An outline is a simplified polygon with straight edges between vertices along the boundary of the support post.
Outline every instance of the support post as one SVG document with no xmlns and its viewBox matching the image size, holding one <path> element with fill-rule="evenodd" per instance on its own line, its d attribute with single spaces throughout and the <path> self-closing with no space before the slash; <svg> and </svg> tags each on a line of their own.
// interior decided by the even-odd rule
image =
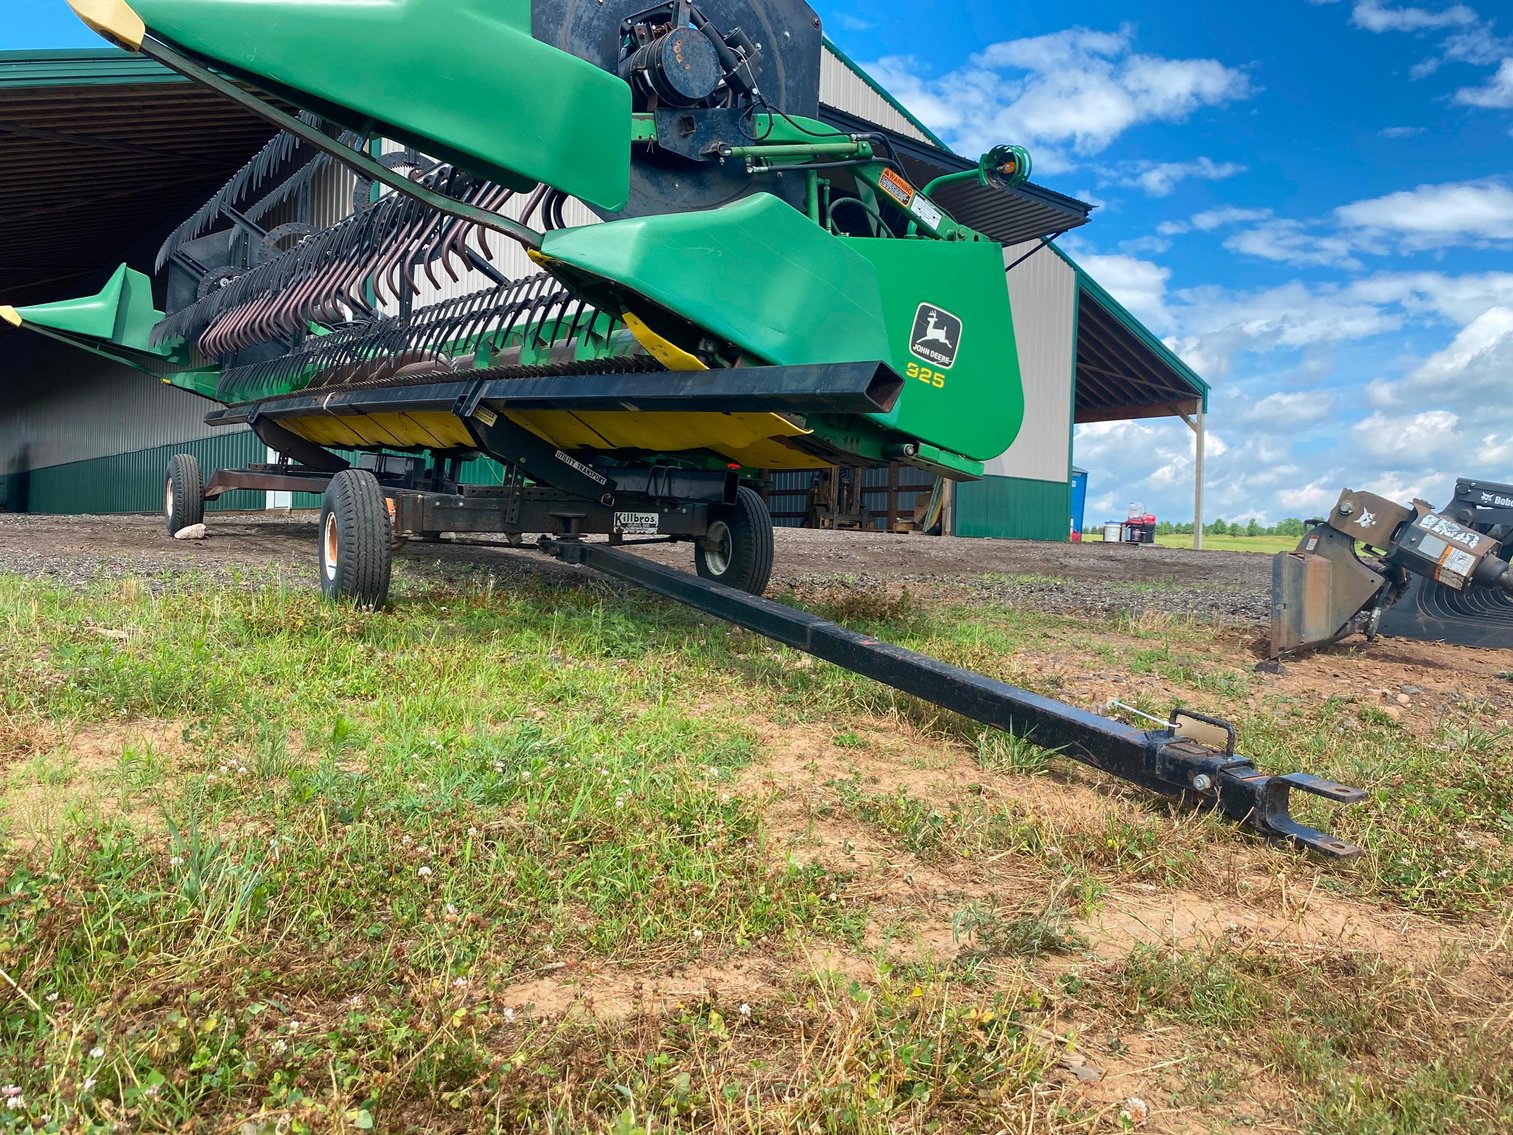
<svg viewBox="0 0 1513 1135">
<path fill-rule="evenodd" d="M 1206 431 L 1205 409 L 1200 402 L 1193 416 L 1182 415 L 1182 420 L 1193 430 L 1195 437 L 1194 512 L 1194 550 L 1201 550 L 1203 546 L 1204 467 L 1205 461 Z"/>
</svg>

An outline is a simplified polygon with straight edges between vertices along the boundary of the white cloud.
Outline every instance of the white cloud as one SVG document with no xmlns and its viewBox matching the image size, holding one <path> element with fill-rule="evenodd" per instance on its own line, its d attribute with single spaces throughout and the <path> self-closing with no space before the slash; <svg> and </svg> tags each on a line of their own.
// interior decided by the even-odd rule
<svg viewBox="0 0 1513 1135">
<path fill-rule="evenodd" d="M 1441 45 L 1445 60 L 1460 62 L 1481 66 L 1491 66 L 1513 52 L 1513 37 L 1498 37 L 1493 31 L 1493 24 L 1489 21 L 1468 28 L 1448 36 Z"/>
<path fill-rule="evenodd" d="M 964 153 L 975 153 L 1004 141 L 1031 146 L 1039 169 L 1054 172 L 1074 167 L 1076 157 L 1099 154 L 1121 133 L 1140 123 L 1181 121 L 1197 110 L 1249 97 L 1253 90 L 1247 74 L 1212 59 L 1175 59 L 1135 53 L 1131 27 L 1112 33 L 1076 27 L 1049 35 L 994 43 L 970 58 L 960 69 L 932 78 L 923 63 L 911 57 L 889 57 L 867 65 L 867 69 L 912 111 Z"/>
<path fill-rule="evenodd" d="M 1513 58 L 1503 59 L 1497 72 L 1482 86 L 1461 88 L 1456 92 L 1455 101 L 1466 105 L 1496 109 L 1513 109 Z"/>
<path fill-rule="evenodd" d="M 1407 389 L 1438 393 L 1442 398 L 1449 391 L 1460 397 L 1482 401 L 1484 397 L 1493 400 L 1500 406 L 1505 405 L 1509 376 L 1513 374 L 1513 308 L 1500 306 L 1489 309 L 1461 330 L 1449 346 L 1427 359 L 1405 382 Z"/>
<path fill-rule="evenodd" d="M 1159 333 L 1171 327 L 1172 319 L 1166 307 L 1166 285 L 1171 273 L 1170 269 L 1136 257 L 1118 254 L 1106 255 L 1087 254 L 1078 256 L 1078 263 L 1117 300 L 1139 319 Z"/>
<path fill-rule="evenodd" d="M 1342 486 L 1332 476 L 1325 476 L 1302 487 L 1282 490 L 1277 495 L 1278 500 L 1284 510 L 1294 515 L 1307 516 L 1321 516 L 1338 501 Z"/>
<path fill-rule="evenodd" d="M 1395 239 L 1405 251 L 1418 251 L 1439 247 L 1447 243 L 1485 244 L 1492 241 L 1513 240 L 1513 191 L 1498 181 L 1489 181 L 1420 186 L 1337 208 L 1333 215 L 1344 227 L 1359 230 L 1352 238 L 1358 245 L 1380 235 Z"/>
<path fill-rule="evenodd" d="M 1405 378 L 1395 382 L 1376 382 L 1369 385 L 1367 395 L 1372 404 L 1384 408 L 1419 405 L 1428 402 L 1460 405 L 1481 421 L 1513 420 L 1513 409 L 1507 402 L 1508 378 L 1513 372 L 1513 307 L 1493 306 L 1462 328 L 1448 346 L 1425 360 Z"/>
<path fill-rule="evenodd" d="M 1513 37 L 1497 36 L 1492 20 L 1483 20 L 1474 9 L 1462 3 L 1430 7 L 1390 4 L 1380 0 L 1356 0 L 1352 10 L 1352 24 L 1375 33 L 1400 32 L 1419 34 L 1429 31 L 1442 32 L 1437 54 L 1422 60 L 1410 69 L 1410 78 L 1417 81 L 1437 73 L 1445 63 L 1461 63 L 1479 66 L 1502 64 L 1502 68 L 1482 86 L 1463 87 L 1455 94 L 1455 101 L 1464 105 L 1502 109 L 1513 108 Z"/>
<path fill-rule="evenodd" d="M 1513 402 L 1505 397 L 1513 370 L 1513 271 L 1454 275 L 1435 272 L 1378 273 L 1352 282 L 1307 286 L 1300 282 L 1249 292 L 1213 287 L 1174 290 L 1165 268 L 1130 256 L 1099 258 L 1083 253 L 1078 260 L 1131 304 L 1154 310 L 1168 326 L 1167 343 L 1201 374 L 1215 382 L 1210 423 L 1226 429 L 1219 445 L 1208 450 L 1206 513 L 1232 520 L 1254 514 L 1264 522 L 1323 513 L 1346 485 L 1406 502 L 1418 496 L 1442 504 L 1457 474 L 1503 477 L 1513 465 Z M 1075 459 L 1092 472 L 1093 511 L 1119 515 L 1129 499 L 1173 520 L 1191 516 L 1192 435 L 1179 421 L 1148 421 L 1079 427 Z M 1453 325 L 1429 353 L 1413 358 L 1428 329 Z M 1353 373 L 1337 375 L 1337 355 L 1352 346 Z"/>
<path fill-rule="evenodd" d="M 1283 392 L 1279 391 L 1262 398 L 1247 410 L 1243 416 L 1248 423 L 1264 429 L 1291 430 L 1323 421 L 1329 418 L 1335 402 L 1334 396 L 1328 392 L 1308 391 Z"/>
<path fill-rule="evenodd" d="M 1216 288 L 1201 288 L 1179 291 L 1170 310 L 1185 336 L 1198 338 L 1212 357 L 1228 358 L 1241 350 L 1258 353 L 1336 345 L 1360 340 L 1401 328 L 1403 316 L 1337 288 L 1312 289 L 1296 281 L 1281 286 L 1251 293 L 1233 292 Z"/>
<path fill-rule="evenodd" d="M 1129 170 L 1129 175 L 1149 195 L 1157 197 L 1168 196 L 1180 182 L 1187 179 L 1220 180 L 1245 172 L 1246 167 L 1235 163 L 1217 163 L 1206 157 L 1200 157 L 1192 161 L 1160 163 L 1135 163 Z"/>
<path fill-rule="evenodd" d="M 1194 231 L 1210 231 L 1233 224 L 1264 220 L 1272 216 L 1271 209 L 1251 209 L 1236 207 L 1222 207 L 1197 213 L 1186 221 L 1170 221 L 1159 223 L 1157 231 L 1163 235 L 1179 235 Z"/>
<path fill-rule="evenodd" d="M 1433 272 L 1382 273 L 1353 282 L 1347 290 L 1348 295 L 1366 302 L 1383 306 L 1400 305 L 1407 313 L 1432 315 L 1465 327 L 1488 310 L 1500 306 L 1513 307 L 1513 272 L 1472 273 L 1454 276 Z"/>
<path fill-rule="evenodd" d="M 1351 434 L 1360 451 L 1367 456 L 1388 462 L 1399 462 L 1407 455 L 1420 462 L 1447 459 L 1452 460 L 1459 457 L 1457 431 L 1460 421 L 1458 414 L 1445 410 L 1425 410 L 1406 414 L 1392 415 L 1379 411 L 1352 426 Z"/>
<path fill-rule="evenodd" d="M 1360 268 L 1360 262 L 1353 254 L 1355 246 L 1350 240 L 1334 235 L 1309 230 L 1299 221 L 1284 219 L 1275 219 L 1235 233 L 1225 240 L 1224 246 L 1232 251 L 1264 259 L 1295 265 L 1332 266 L 1350 269 Z"/>
<path fill-rule="evenodd" d="M 1450 27 L 1464 27 L 1480 23 L 1475 11 L 1460 3 L 1440 10 L 1417 7 L 1390 7 L 1381 0 L 1357 0 L 1352 11 L 1352 22 L 1357 26 L 1376 33 L 1388 31 L 1418 31 Z"/>
<path fill-rule="evenodd" d="M 1201 212 L 1194 215 L 1190 222 L 1193 229 L 1200 231 L 1209 231 L 1232 224 L 1263 220 L 1271 216 L 1271 209 L 1251 209 L 1232 207 L 1226 207 Z"/>
<path fill-rule="evenodd" d="M 1238 225 L 1250 225 L 1229 234 L 1223 246 L 1242 255 L 1298 266 L 1336 267 L 1354 271 L 1362 268 L 1361 254 L 1415 253 L 1455 245 L 1490 247 L 1513 241 L 1513 190 L 1496 179 L 1477 182 L 1426 185 L 1340 206 L 1327 218 L 1304 220 L 1274 217 L 1270 210 L 1229 207 L 1201 212 L 1184 221 L 1166 221 L 1156 226 L 1159 236 L 1169 237 L 1194 231 L 1212 231 Z"/>
<path fill-rule="evenodd" d="M 1119 248 L 1121 252 L 1134 256 L 1147 255 L 1159 255 L 1168 251 L 1171 246 L 1171 241 L 1162 236 L 1149 235 L 1120 242 Z"/>
<path fill-rule="evenodd" d="M 1400 139 L 1418 136 L 1425 132 L 1425 127 L 1399 126 L 1385 127 L 1378 132 L 1379 136 L 1388 139 Z"/>
</svg>

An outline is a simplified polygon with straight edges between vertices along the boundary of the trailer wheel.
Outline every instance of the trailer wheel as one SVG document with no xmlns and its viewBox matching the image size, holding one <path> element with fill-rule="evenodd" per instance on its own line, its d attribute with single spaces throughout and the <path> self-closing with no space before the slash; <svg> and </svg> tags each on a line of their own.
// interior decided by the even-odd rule
<svg viewBox="0 0 1513 1135">
<path fill-rule="evenodd" d="M 168 534 L 173 535 L 185 528 L 203 522 L 204 512 L 204 480 L 197 458 L 191 454 L 181 453 L 172 457 L 167 468 L 164 493 L 164 517 Z"/>
<path fill-rule="evenodd" d="M 774 539 L 770 514 L 764 501 L 755 491 L 741 486 L 734 506 L 717 514 L 712 520 L 704 537 L 695 544 L 694 554 L 697 573 L 701 577 L 758 595 L 766 589 L 773 565 Z"/>
<path fill-rule="evenodd" d="M 375 476 L 366 470 L 347 469 L 335 474 L 324 493 L 320 521 L 320 565 L 322 593 L 329 599 L 363 608 L 380 608 L 385 602 L 390 583 L 393 531 L 384 496 Z"/>
</svg>

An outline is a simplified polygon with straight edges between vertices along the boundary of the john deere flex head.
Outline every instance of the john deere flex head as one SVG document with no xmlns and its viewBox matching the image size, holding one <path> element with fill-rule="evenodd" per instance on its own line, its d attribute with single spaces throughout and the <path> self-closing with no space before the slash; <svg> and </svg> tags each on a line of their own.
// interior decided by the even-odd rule
<svg viewBox="0 0 1513 1135">
<path fill-rule="evenodd" d="M 265 115 L 282 133 L 167 241 L 158 260 L 166 311 L 153 312 L 144 279 L 132 272 L 83 302 L 10 310 L 6 318 L 132 364 L 233 407 L 256 404 L 286 432 L 323 447 L 460 454 L 480 446 L 465 422 L 365 409 L 354 391 L 433 384 L 440 378 L 599 375 L 608 398 L 624 374 L 789 368 L 783 399 L 746 398 L 738 412 L 606 404 L 591 409 L 491 408 L 566 453 L 642 461 L 805 469 L 838 462 L 907 461 L 947 476 L 971 478 L 1013 441 L 1022 420 L 1022 398 L 1000 246 L 954 220 L 911 183 L 883 134 L 842 132 L 818 120 L 821 22 L 802 0 L 680 0 L 648 6 L 640 0 L 68 0 L 91 28 Z M 334 161 L 358 172 L 356 212 L 327 229 L 279 220 Z M 985 185 L 1012 186 L 1028 178 L 1028 155 L 1003 146 L 971 174 Z M 318 416 L 277 400 L 316 389 L 329 396 Z M 852 401 L 839 400 L 837 365 L 845 367 Z"/>
</svg>

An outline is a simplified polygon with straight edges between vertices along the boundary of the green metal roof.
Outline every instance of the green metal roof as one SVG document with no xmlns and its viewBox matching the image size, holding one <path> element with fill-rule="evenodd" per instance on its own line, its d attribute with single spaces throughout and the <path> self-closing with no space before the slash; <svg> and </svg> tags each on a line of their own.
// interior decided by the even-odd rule
<svg viewBox="0 0 1513 1135">
<path fill-rule="evenodd" d="M 0 52 L 0 88 L 74 87 L 104 85 L 130 85 L 185 82 L 181 77 L 148 57 L 111 47 L 84 49 L 44 50 L 21 50 Z"/>
<path fill-rule="evenodd" d="M 1211 387 L 1165 344 L 1083 269 L 1074 259 L 1049 240 L 1046 245 L 1074 271 L 1081 299 L 1090 300 L 1098 313 L 1093 318 L 1079 317 L 1078 358 L 1079 385 L 1085 371 L 1091 371 L 1103 381 L 1116 381 L 1132 400 L 1124 405 L 1147 404 L 1154 409 L 1187 394 L 1186 401 L 1199 400 L 1206 413 Z"/>
</svg>

